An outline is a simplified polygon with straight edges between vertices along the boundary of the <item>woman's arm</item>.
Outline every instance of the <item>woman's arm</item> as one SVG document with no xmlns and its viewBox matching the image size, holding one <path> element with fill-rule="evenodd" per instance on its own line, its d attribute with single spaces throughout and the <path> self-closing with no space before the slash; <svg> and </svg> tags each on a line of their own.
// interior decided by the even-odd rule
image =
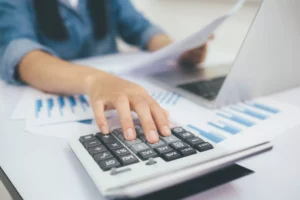
<svg viewBox="0 0 300 200">
<path fill-rule="evenodd" d="M 86 93 L 85 86 L 85 78 L 96 73 L 105 73 L 98 70 L 91 68 L 70 63 L 50 55 L 47 53 L 37 50 L 29 52 L 27 55 L 25 55 L 19 64 L 19 75 L 21 80 L 36 88 L 50 93 L 69 94 L 79 94 Z"/>
<path fill-rule="evenodd" d="M 105 72 L 85 66 L 76 65 L 59 59 L 44 52 L 38 51 L 32 51 L 25 55 L 19 64 L 18 71 L 20 79 L 36 88 L 53 93 L 61 93 L 65 94 L 84 93 L 89 95 L 92 107 L 94 111 L 96 122 L 103 133 L 109 133 L 109 127 L 104 114 L 104 110 L 114 108 L 118 111 L 125 138 L 131 140 L 136 138 L 136 134 L 131 114 L 131 110 L 136 112 L 143 127 L 147 140 L 151 143 L 157 142 L 159 138 L 157 128 L 163 135 L 167 136 L 171 134 L 166 113 L 154 99 L 141 87 L 131 82 L 127 81 Z"/>
</svg>

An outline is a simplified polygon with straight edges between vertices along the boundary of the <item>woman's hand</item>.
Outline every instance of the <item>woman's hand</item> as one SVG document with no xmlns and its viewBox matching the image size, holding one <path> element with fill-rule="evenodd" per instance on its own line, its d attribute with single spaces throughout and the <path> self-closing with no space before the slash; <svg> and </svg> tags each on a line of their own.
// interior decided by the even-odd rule
<svg viewBox="0 0 300 200">
<path fill-rule="evenodd" d="M 207 55 L 208 47 L 208 43 L 207 43 L 202 46 L 188 51 L 184 53 L 180 56 L 179 61 L 180 65 L 186 67 L 192 67 L 197 65 L 198 64 L 202 64 L 205 60 Z M 213 40 L 214 39 L 214 35 L 210 36 L 209 40 Z"/>
<path fill-rule="evenodd" d="M 136 133 L 131 115 L 131 111 L 135 111 L 137 114 L 144 130 L 145 136 L 148 142 L 153 143 L 158 142 L 159 138 L 158 131 L 164 136 L 169 136 L 171 133 L 168 120 L 168 115 L 165 110 L 161 108 L 159 104 L 149 95 L 145 89 L 132 82 L 125 80 L 110 74 L 102 72 L 98 74 L 88 76 L 85 80 L 88 95 L 89 95 L 94 112 L 96 121 L 102 133 L 107 134 L 109 133 L 109 127 L 103 111 L 110 109 L 116 109 L 119 115 L 125 139 L 132 140 L 136 138 Z"/>
<path fill-rule="evenodd" d="M 192 67 L 198 64 L 200 64 L 204 62 L 206 58 L 207 54 L 207 44 L 206 44 L 202 46 L 188 51 L 184 53 L 180 56 L 179 61 L 180 65 L 185 67 L 185 66 L 189 67 L 190 66 Z"/>
</svg>

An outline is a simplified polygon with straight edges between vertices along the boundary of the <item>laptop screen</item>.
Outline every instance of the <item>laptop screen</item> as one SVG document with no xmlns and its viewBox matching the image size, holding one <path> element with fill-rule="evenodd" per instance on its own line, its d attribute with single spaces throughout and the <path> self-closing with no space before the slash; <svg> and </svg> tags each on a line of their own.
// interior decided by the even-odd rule
<svg viewBox="0 0 300 200">
<path fill-rule="evenodd" d="M 261 5 L 261 1 L 258 1 L 247 3 L 236 13 L 225 20 L 223 24 L 214 31 L 214 37 L 208 42 L 205 60 L 202 64 L 194 67 L 192 66 L 185 65 L 179 62 L 181 65 L 164 72 L 155 73 L 151 78 L 156 81 L 173 88 L 177 88 L 180 92 L 186 96 L 192 94 L 209 101 L 215 100 L 221 89 L 227 75 L 230 71 L 254 20 Z M 210 5 L 206 8 L 211 10 L 212 13 L 217 8 L 225 11 L 224 4 L 218 4 L 216 2 L 215 6 Z M 233 5 L 235 2 L 225 4 L 229 7 Z M 199 4 L 199 6 L 205 6 L 205 4 Z M 201 22 L 199 26 L 201 27 Z"/>
</svg>

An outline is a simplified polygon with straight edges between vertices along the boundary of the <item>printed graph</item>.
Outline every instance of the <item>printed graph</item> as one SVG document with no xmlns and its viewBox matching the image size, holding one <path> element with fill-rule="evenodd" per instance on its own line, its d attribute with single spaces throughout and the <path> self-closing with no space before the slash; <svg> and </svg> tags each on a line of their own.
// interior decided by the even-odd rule
<svg viewBox="0 0 300 200">
<path fill-rule="evenodd" d="M 166 91 L 163 91 L 159 92 L 155 92 L 150 95 L 160 104 L 163 105 L 172 105 L 174 106 L 178 104 L 182 97 L 181 95 L 175 92 Z"/>
<path fill-rule="evenodd" d="M 188 124 L 188 127 L 196 132 L 205 139 L 209 140 L 215 143 L 221 142 L 227 139 L 227 137 L 236 135 L 240 133 L 245 130 L 255 126 L 268 119 L 275 115 L 280 113 L 280 110 L 263 104 L 257 103 L 244 103 L 246 104 L 241 104 L 233 106 L 229 106 L 228 108 L 216 111 L 215 116 L 210 120 L 206 122 L 205 129 L 201 128 L 196 125 Z"/>
<path fill-rule="evenodd" d="M 84 95 L 81 95 L 77 96 L 53 96 L 42 99 L 37 99 L 35 102 L 35 108 L 36 118 L 40 118 L 43 114 L 44 117 L 45 115 L 49 117 L 56 116 L 57 116 L 57 111 L 60 116 L 64 116 L 71 111 L 74 115 L 75 114 L 79 112 L 87 112 L 87 111 L 90 107 L 88 101 Z"/>
</svg>

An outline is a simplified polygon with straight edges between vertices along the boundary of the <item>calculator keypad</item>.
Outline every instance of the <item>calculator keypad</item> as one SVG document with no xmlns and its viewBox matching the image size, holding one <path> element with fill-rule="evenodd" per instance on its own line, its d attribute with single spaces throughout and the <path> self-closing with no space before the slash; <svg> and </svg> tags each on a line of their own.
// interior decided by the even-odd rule
<svg viewBox="0 0 300 200">
<path fill-rule="evenodd" d="M 180 127 L 172 128 L 172 135 L 166 137 L 160 136 L 160 141 L 154 144 L 147 142 L 141 125 L 135 125 L 137 136 L 136 140 L 128 141 L 123 137 L 122 129 L 116 129 L 112 131 L 112 134 L 105 135 L 101 133 L 97 133 L 96 135 L 90 135 L 82 136 L 79 140 L 98 164 L 102 170 L 106 171 L 115 168 L 129 165 L 140 162 L 137 157 L 144 161 L 157 157 L 160 157 L 167 162 L 171 161 L 195 154 L 198 152 L 203 152 L 214 148 L 210 143 L 209 143 Z"/>
</svg>

